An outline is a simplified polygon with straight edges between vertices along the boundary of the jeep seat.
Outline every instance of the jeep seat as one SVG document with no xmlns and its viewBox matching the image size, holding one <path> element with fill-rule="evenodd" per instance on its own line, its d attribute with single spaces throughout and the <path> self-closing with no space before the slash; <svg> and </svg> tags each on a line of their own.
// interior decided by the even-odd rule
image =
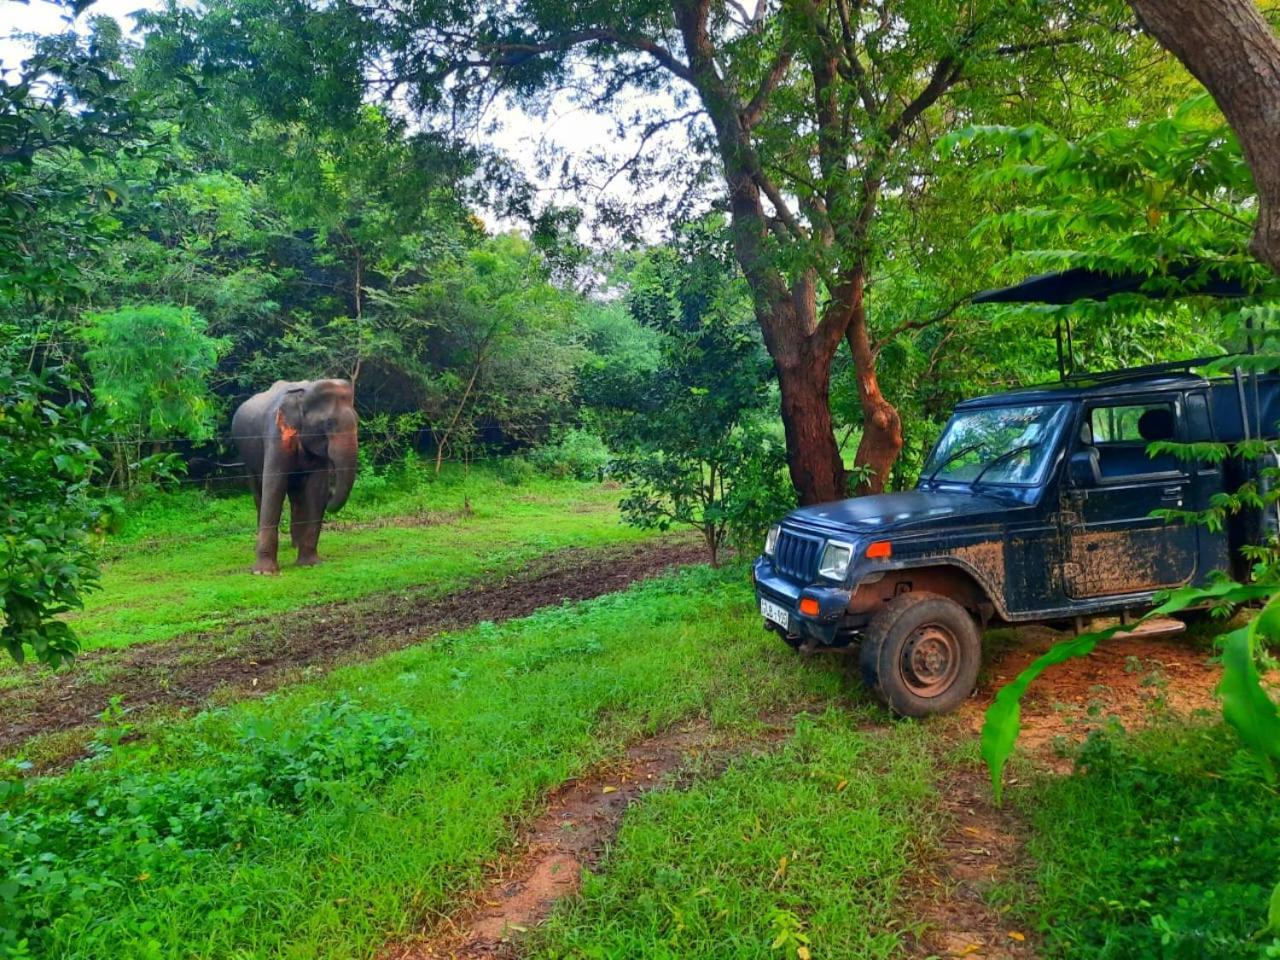
<svg viewBox="0 0 1280 960">
<path fill-rule="evenodd" d="M 1095 485 L 1101 483 L 1102 477 L 1100 451 L 1093 441 L 1093 435 L 1091 425 L 1087 421 L 1081 425 L 1079 439 L 1079 451 L 1088 454 L 1092 473 L 1092 481 Z"/>
</svg>

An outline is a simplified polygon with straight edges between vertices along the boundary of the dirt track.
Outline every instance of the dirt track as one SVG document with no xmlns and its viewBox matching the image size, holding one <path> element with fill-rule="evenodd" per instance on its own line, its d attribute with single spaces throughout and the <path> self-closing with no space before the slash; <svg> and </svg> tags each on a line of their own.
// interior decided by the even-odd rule
<svg viewBox="0 0 1280 960">
<path fill-rule="evenodd" d="M 578 892 L 584 868 L 595 865 L 616 834 L 628 806 L 653 789 L 682 789 L 678 774 L 684 761 L 700 756 L 722 769 L 731 759 L 749 751 L 766 752 L 793 731 L 794 714 L 790 712 L 763 717 L 768 726 L 762 733 L 744 741 L 715 734 L 704 721 L 691 721 L 632 744 L 622 759 L 606 764 L 562 785 L 549 799 L 545 810 L 524 832 L 514 850 L 493 864 L 484 884 L 475 891 L 470 905 L 436 921 L 419 935 L 389 946 L 378 956 L 388 960 L 519 960 L 523 935 L 546 919 L 558 900 Z"/>
<path fill-rule="evenodd" d="M 419 642 L 432 634 L 489 621 L 498 622 L 527 615 L 543 607 L 601 596 L 680 565 L 703 561 L 703 547 L 682 539 L 607 549 L 569 548 L 544 557 L 509 578 L 478 583 L 443 596 L 401 591 L 346 602 L 318 605 L 272 618 L 248 622 L 223 633 L 196 633 L 162 643 L 89 652 L 71 668 L 27 686 L 0 691 L 0 749 L 10 749 L 35 735 L 91 726 L 116 694 L 130 710 L 203 707 L 213 697 L 259 696 L 296 677 L 303 668 L 328 668 L 339 663 L 375 656 Z"/>
<path fill-rule="evenodd" d="M 976 762 L 950 767 L 938 783 L 939 799 L 950 826 L 942 838 L 938 856 L 928 862 L 915 882 L 907 913 L 926 922 L 925 936 L 909 945 L 908 956 L 922 958 L 969 958 L 973 960 L 1026 960 L 1039 954 L 1035 931 L 1017 928 L 988 897 L 989 892 L 1032 870 L 1024 848 L 1027 827 L 1015 804 L 993 805 L 986 769 Z M 1072 769 L 1071 751 L 1093 731 L 1115 722 L 1132 731 L 1170 713 L 1179 716 L 1221 709 L 1213 693 L 1221 671 L 1209 661 L 1209 652 L 1185 636 L 1133 636 L 1104 641 L 1089 657 L 1068 661 L 1049 670 L 1033 685 L 1024 700 L 1019 748 L 1037 767 L 1067 775 Z M 1013 643 L 993 657 L 981 688 L 942 728 L 940 741 L 943 751 L 977 735 L 996 692 L 1056 641 L 1067 636 L 1042 626 L 1020 627 Z M 1006 787 L 1013 791 L 1021 787 L 1015 774 L 1006 771 Z"/>
</svg>

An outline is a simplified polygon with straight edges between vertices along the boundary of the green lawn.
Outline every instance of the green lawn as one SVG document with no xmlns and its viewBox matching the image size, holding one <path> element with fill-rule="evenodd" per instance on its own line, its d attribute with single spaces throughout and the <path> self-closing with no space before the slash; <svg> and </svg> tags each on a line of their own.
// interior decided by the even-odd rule
<svg viewBox="0 0 1280 960">
<path fill-rule="evenodd" d="M 215 498 L 192 492 L 154 498 L 108 545 L 101 590 L 88 595 L 85 608 L 69 617 L 86 649 L 157 641 L 326 601 L 352 599 L 382 591 L 426 584 L 444 593 L 480 576 L 505 574 L 535 557 L 563 547 L 597 545 L 637 539 L 646 534 L 622 524 L 616 507 L 620 492 L 597 485 L 537 478 L 512 487 L 484 468 L 465 474 L 455 468 L 438 479 L 424 478 L 407 490 L 383 485 L 367 491 L 359 482 L 350 502 L 321 536 L 321 553 L 328 562 L 313 568 L 296 568 L 286 532 L 282 531 L 280 577 L 252 576 L 254 509 L 249 494 Z"/>
<path fill-rule="evenodd" d="M 264 701 L 243 703 L 158 729 L 20 797 L 0 802 L 0 873 L 0 917 L 39 957 L 372 957 L 383 944 L 457 904 L 553 787 L 620 751 L 623 743 L 694 715 L 708 719 L 715 736 L 730 740 L 759 731 L 761 711 L 808 706 L 815 714 L 775 756 L 745 761 L 683 796 L 651 794 L 632 809 L 622 842 L 577 912 L 566 913 L 556 929 L 565 949 L 575 953 L 597 922 L 624 953 L 666 909 L 661 897 L 630 903 L 645 873 L 655 872 L 693 924 L 673 942 L 689 945 L 724 943 L 731 956 L 775 957 L 769 943 L 795 917 L 817 956 L 883 956 L 895 942 L 894 896 L 937 818 L 928 796 L 933 776 L 919 725 L 904 723 L 862 732 L 855 724 L 875 716 L 835 662 L 800 659 L 759 628 L 741 569 L 694 569 L 587 603 L 553 609 L 501 626 L 485 625 L 337 672 Z M 796 862 L 782 884 L 771 878 L 784 853 Z M 689 900 L 704 886 L 724 909 Z M 107 729 L 99 739 L 108 746 L 123 731 Z M 656 939 L 650 955 L 669 955 Z"/>
</svg>

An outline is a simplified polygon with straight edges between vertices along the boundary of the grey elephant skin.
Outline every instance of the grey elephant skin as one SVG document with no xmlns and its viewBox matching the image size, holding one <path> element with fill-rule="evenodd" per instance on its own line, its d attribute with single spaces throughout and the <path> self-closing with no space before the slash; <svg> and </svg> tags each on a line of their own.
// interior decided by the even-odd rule
<svg viewBox="0 0 1280 960">
<path fill-rule="evenodd" d="M 294 382 L 277 381 L 270 388 L 249 398 L 235 411 L 231 431 L 246 469 L 258 512 L 255 574 L 278 574 L 278 527 L 286 495 L 290 501 L 291 539 L 298 552 L 297 562 L 301 567 L 320 563 L 317 549 L 324 513 L 338 511 L 346 502 L 354 484 L 357 469 L 358 425 L 353 387 L 347 380 L 330 379 Z"/>
</svg>

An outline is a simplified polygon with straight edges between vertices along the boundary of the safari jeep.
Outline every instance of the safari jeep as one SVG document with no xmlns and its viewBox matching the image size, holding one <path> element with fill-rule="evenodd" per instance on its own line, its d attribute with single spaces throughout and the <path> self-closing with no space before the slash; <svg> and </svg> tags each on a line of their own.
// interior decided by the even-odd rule
<svg viewBox="0 0 1280 960">
<path fill-rule="evenodd" d="M 1203 581 L 1210 572 L 1239 564 L 1238 545 L 1260 541 L 1273 518 L 1245 515 L 1221 532 L 1153 517 L 1160 508 L 1204 510 L 1212 497 L 1258 475 L 1259 461 L 1187 462 L 1171 454 L 1148 455 L 1152 441 L 1235 441 L 1263 435 L 1260 427 L 1280 422 L 1280 384 L 1273 378 L 1207 378 L 1191 374 L 1191 362 L 1080 379 L 969 400 L 957 406 L 912 491 L 866 496 L 797 510 L 772 527 L 752 575 L 764 624 L 795 648 L 809 651 L 857 647 L 864 682 L 892 710 L 912 717 L 952 710 L 973 691 L 980 663 L 981 628 L 991 622 L 1055 621 L 1148 608 L 1156 591 Z"/>
</svg>

